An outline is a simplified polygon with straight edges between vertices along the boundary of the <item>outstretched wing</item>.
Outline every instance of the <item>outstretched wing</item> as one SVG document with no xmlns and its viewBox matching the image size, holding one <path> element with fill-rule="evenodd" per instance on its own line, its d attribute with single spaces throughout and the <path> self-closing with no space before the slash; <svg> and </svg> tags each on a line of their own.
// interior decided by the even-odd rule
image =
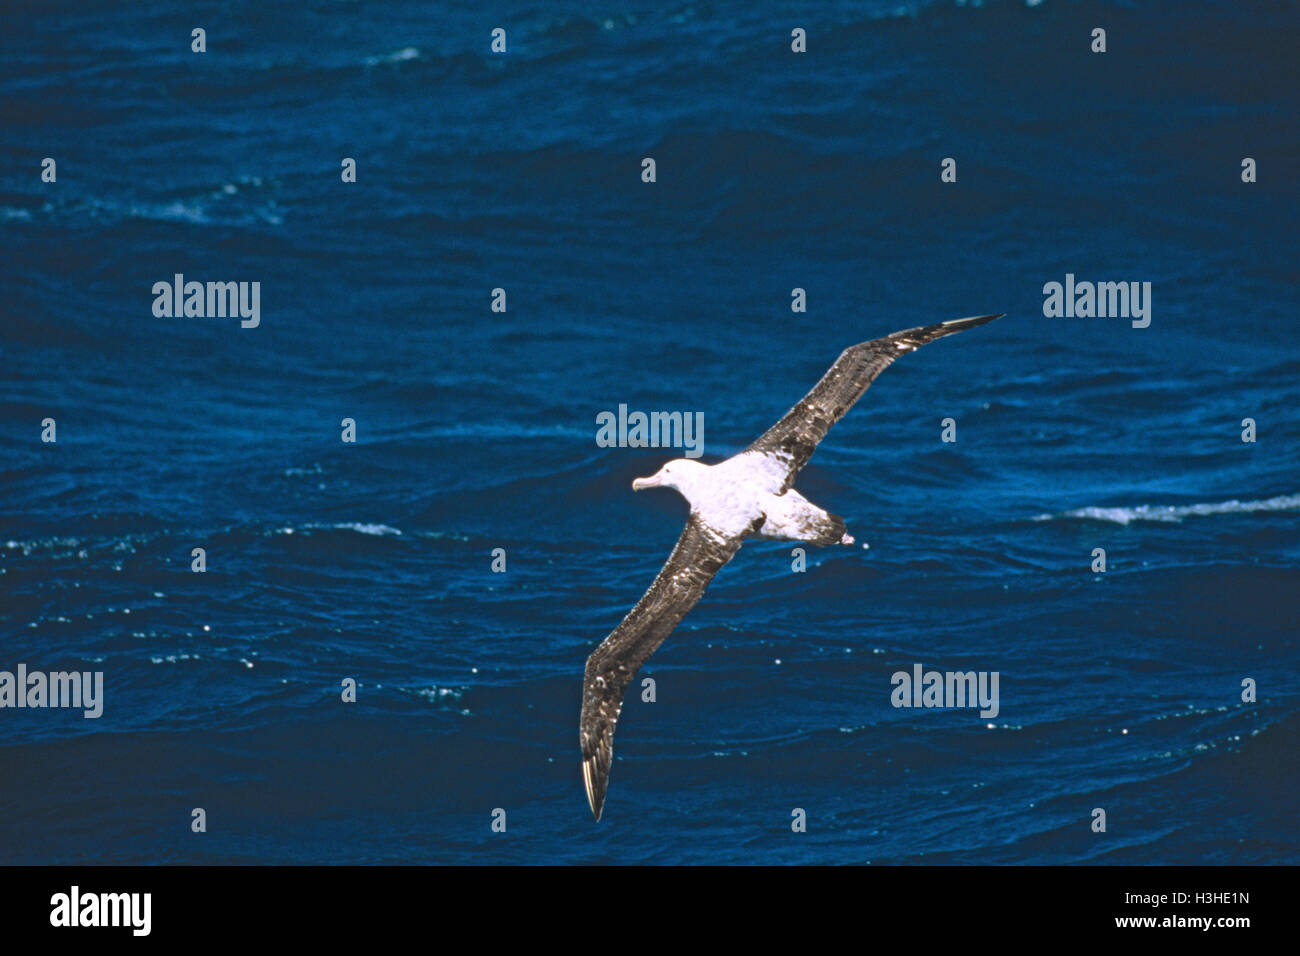
<svg viewBox="0 0 1300 956">
<path fill-rule="evenodd" d="M 778 493 L 784 493 L 830 429 L 864 393 L 877 376 L 898 357 L 936 339 L 1001 318 L 1002 313 L 960 319 L 901 331 L 847 348 L 818 382 L 786 415 L 744 451 L 762 453 L 775 463 L 774 471 L 784 475 Z"/>
<path fill-rule="evenodd" d="M 639 669 L 701 597 L 717 571 L 735 555 L 747 535 L 754 532 L 764 519 L 760 516 L 745 534 L 729 538 L 714 531 L 692 513 L 671 555 L 646 593 L 620 624 L 590 656 L 586 664 L 580 726 L 584 781 L 591 809 L 598 821 L 601 815 L 612 759 L 612 738 L 626 688 Z"/>
</svg>

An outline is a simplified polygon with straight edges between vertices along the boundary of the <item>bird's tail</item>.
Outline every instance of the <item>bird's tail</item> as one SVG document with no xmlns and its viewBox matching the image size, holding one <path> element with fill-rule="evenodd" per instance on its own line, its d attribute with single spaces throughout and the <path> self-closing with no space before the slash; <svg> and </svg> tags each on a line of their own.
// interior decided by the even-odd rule
<svg viewBox="0 0 1300 956">
<path fill-rule="evenodd" d="M 845 537 L 846 527 L 844 519 L 838 515 L 828 513 L 818 519 L 814 528 L 817 536 L 809 542 L 818 546 L 840 545 Z"/>
</svg>

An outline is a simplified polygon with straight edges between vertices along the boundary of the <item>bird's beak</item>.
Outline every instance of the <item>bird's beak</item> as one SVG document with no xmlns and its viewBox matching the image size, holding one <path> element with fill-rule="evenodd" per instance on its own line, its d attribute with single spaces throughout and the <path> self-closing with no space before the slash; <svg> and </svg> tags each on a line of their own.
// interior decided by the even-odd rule
<svg viewBox="0 0 1300 956">
<path fill-rule="evenodd" d="M 644 478 L 637 478 L 632 481 L 632 490 L 637 491 L 658 486 L 661 482 L 660 474 Z"/>
</svg>

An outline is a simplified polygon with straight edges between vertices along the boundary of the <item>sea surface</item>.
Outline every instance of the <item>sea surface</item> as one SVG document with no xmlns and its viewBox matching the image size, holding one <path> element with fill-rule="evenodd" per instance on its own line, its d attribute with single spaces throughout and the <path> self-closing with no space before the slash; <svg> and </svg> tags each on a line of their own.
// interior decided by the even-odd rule
<svg viewBox="0 0 1300 956">
<path fill-rule="evenodd" d="M 104 711 L 0 708 L 0 863 L 1215 863 L 1300 863 L 1300 421 L 1300 318 L 1297 314 L 1300 5 L 1289 2 L 679 2 L 431 4 L 425 1 L 8 4 L 0 55 L 0 669 L 102 671 Z M 619 408 L 703 413 L 706 463 L 740 450 L 793 404 L 847 345 L 915 325 L 992 311 L 1007 317 L 903 356 L 832 431 L 797 483 L 807 498 L 845 517 L 855 547 L 809 550 L 800 574 L 790 544 L 750 542 L 645 667 L 656 700 L 628 690 L 603 820 L 593 822 L 579 772 L 578 721 L 584 660 L 643 593 L 679 535 L 687 505 L 671 492 L 629 489 L 679 450 L 598 446 L 596 415 Z M 1000 674 L 1000 712 L 893 707 L 891 675 L 914 667 Z M 1151 320 L 1044 317 L 1044 283 L 1077 280 L 1151 282 Z M 153 285 L 186 280 L 260 282 L 260 319 L 155 316 Z M 807 53 L 791 52 L 792 29 L 807 30 Z"/>
</svg>

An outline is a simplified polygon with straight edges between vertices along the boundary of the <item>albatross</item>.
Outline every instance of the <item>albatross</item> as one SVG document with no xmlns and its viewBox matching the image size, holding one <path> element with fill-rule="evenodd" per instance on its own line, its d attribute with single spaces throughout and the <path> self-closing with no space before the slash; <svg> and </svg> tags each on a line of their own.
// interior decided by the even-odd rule
<svg viewBox="0 0 1300 956">
<path fill-rule="evenodd" d="M 791 485 L 831 427 L 853 406 L 879 374 L 898 357 L 939 338 L 993 321 L 1004 314 L 989 314 L 908 329 L 846 348 L 810 392 L 752 444 L 726 461 L 711 465 L 685 458 L 670 460 L 654 475 L 632 481 L 633 491 L 659 487 L 676 489 L 691 505 L 688 520 L 679 540 L 651 586 L 614 631 L 596 649 L 586 661 L 580 728 L 583 779 L 590 807 L 598 822 L 602 813 L 613 756 L 613 735 L 626 689 L 642 665 L 701 598 L 716 573 L 735 555 L 747 538 L 804 542 L 820 546 L 854 544 L 842 518 L 811 503 Z"/>
</svg>

